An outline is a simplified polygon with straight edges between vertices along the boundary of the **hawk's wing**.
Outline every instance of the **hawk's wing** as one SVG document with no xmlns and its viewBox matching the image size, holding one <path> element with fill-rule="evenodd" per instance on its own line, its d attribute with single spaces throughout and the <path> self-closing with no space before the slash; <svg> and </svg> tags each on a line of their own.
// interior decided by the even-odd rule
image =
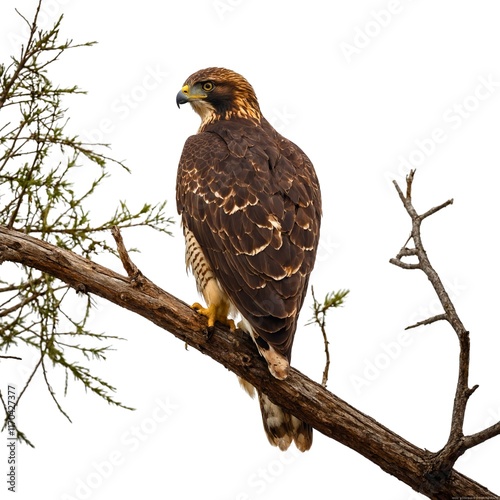
<svg viewBox="0 0 500 500">
<path fill-rule="evenodd" d="M 298 314 L 303 302 L 310 273 L 313 266 L 319 237 L 321 205 L 318 181 L 310 160 L 296 145 L 281 136 L 264 120 L 262 128 L 243 120 L 231 120 L 210 125 L 202 132 L 187 139 L 180 161 L 177 180 L 177 204 L 184 225 L 193 233 L 221 286 L 239 311 L 261 337 L 289 359 Z"/>
</svg>

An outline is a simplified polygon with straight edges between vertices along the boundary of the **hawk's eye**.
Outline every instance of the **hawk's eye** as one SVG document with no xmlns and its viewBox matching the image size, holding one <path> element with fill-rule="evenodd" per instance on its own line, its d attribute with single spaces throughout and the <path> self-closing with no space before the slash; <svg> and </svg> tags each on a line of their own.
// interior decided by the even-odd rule
<svg viewBox="0 0 500 500">
<path fill-rule="evenodd" d="M 206 81 L 208 82 L 203 83 L 202 87 L 204 91 L 209 92 L 213 90 L 214 86 L 212 82 Z"/>
</svg>

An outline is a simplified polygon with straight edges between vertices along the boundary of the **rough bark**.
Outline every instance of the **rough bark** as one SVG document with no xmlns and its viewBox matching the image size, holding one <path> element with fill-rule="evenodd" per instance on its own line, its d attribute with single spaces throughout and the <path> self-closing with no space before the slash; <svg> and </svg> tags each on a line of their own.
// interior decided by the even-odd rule
<svg viewBox="0 0 500 500">
<path fill-rule="evenodd" d="M 318 384 L 293 368 L 286 381 L 278 381 L 271 376 L 264 360 L 259 356 L 250 338 L 239 330 L 233 333 L 224 327 L 216 326 L 211 335 L 207 335 L 206 320 L 185 304 L 155 285 L 141 274 L 135 267 L 127 269 L 131 276 L 124 276 L 77 255 L 16 231 L 0 227 L 0 264 L 4 261 L 16 262 L 50 274 L 70 285 L 78 291 L 97 295 L 144 317 L 215 360 L 233 372 L 243 377 L 281 406 L 313 426 L 316 430 L 356 451 L 417 491 L 435 499 L 449 499 L 454 497 L 497 498 L 491 491 L 455 470 L 439 475 L 433 465 L 436 455 L 412 444 L 368 416 L 360 412 Z"/>
</svg>

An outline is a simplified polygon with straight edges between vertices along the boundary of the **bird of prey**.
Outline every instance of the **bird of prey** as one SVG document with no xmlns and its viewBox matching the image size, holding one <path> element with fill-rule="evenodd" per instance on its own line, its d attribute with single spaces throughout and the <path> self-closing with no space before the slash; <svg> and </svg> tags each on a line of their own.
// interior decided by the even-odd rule
<svg viewBox="0 0 500 500">
<path fill-rule="evenodd" d="M 250 334 L 274 377 L 281 380 L 288 376 L 293 342 L 299 313 L 306 293 L 309 277 L 314 265 L 320 232 L 321 198 L 318 180 L 312 163 L 300 148 L 277 132 L 262 115 L 254 90 L 244 77 L 231 70 L 213 67 L 198 71 L 190 76 L 177 94 L 177 105 L 189 103 L 202 120 L 198 133 L 186 139 L 177 173 L 176 196 L 177 208 L 181 216 L 186 246 L 186 265 L 191 269 L 207 307 L 194 303 L 193 308 L 207 317 L 209 327 L 218 321 L 234 328 L 232 317 L 241 316 L 239 327 Z M 308 450 L 312 443 L 312 428 L 275 405 L 266 395 L 259 393 L 264 429 L 271 444 L 285 451 L 293 441 L 301 451 Z M 244 388 L 253 396 L 255 390 L 248 382 L 239 379 Z"/>
</svg>

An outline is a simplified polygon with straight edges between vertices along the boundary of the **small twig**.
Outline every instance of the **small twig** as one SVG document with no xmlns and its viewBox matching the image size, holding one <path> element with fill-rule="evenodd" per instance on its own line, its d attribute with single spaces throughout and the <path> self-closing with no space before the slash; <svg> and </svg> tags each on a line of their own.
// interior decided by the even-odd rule
<svg viewBox="0 0 500 500">
<path fill-rule="evenodd" d="M 390 263 L 395 265 L 404 269 L 420 269 L 420 263 L 407 263 L 402 261 L 402 257 L 418 256 L 416 248 L 409 248 L 406 246 L 412 237 L 411 233 L 410 235 L 404 246 L 400 250 L 395 258 L 390 259 Z"/>
<path fill-rule="evenodd" d="M 406 263 L 402 261 L 398 258 L 392 258 L 388 261 L 394 265 L 395 265 L 404 269 L 411 269 L 409 270 L 417 269 L 421 269 L 420 265 L 416 263 Z"/>
<path fill-rule="evenodd" d="M 59 411 L 66 417 L 69 422 L 73 422 L 69 416 L 64 410 L 60 404 L 56 397 L 56 394 L 51 385 L 48 379 L 47 369 L 46 368 L 44 360 L 44 356 L 42 356 L 42 364 L 41 362 L 43 377 L 50 395 L 51 396 Z"/>
<path fill-rule="evenodd" d="M 43 359 L 44 353 L 42 353 L 39 359 L 35 365 L 24 386 L 17 397 L 14 407 L 18 407 L 17 406 L 23 395 L 27 389 L 36 373 L 41 365 Z"/>
<path fill-rule="evenodd" d="M 414 248 L 410 248 L 406 247 L 406 245 L 409 241 L 411 238 L 411 234 L 405 245 L 399 252 L 397 255 L 397 258 L 400 259 L 403 257 L 408 256 L 417 256 L 417 250 Z"/>
<path fill-rule="evenodd" d="M 135 264 L 132 261 L 125 247 L 123 239 L 120 231 L 117 226 L 112 226 L 111 231 L 116 243 L 119 256 L 121 261 L 128 276 L 134 281 L 138 281 L 142 275 L 142 274 Z"/>
<path fill-rule="evenodd" d="M 40 291 L 35 293 L 28 297 L 27 297 L 15 305 L 9 308 L 6 308 L 1 311 L 0 312 L 0 317 L 5 317 L 19 309 L 20 309 L 31 302 L 37 299 L 44 292 Z"/>
<path fill-rule="evenodd" d="M 500 422 L 498 422 L 481 431 L 471 435 L 464 438 L 464 446 L 469 449 L 490 439 L 493 437 L 500 435 Z"/>
<path fill-rule="evenodd" d="M 314 291 L 314 287 L 311 287 L 311 293 L 313 298 L 314 304 L 314 320 L 319 326 L 323 337 L 325 354 L 326 359 L 322 379 L 322 386 L 326 388 L 328 379 L 330 363 L 329 343 L 326 331 L 325 324 L 326 324 L 325 313 L 326 312 L 325 307 L 321 308 L 319 307 L 319 303 L 316 299 Z"/>
<path fill-rule="evenodd" d="M 326 332 L 323 328 L 322 330 L 323 338 L 325 346 L 325 352 L 326 360 L 322 378 L 322 386 L 326 388 L 327 386 L 328 379 L 329 375 L 330 361 L 329 347 L 329 342 L 327 338 Z"/>
<path fill-rule="evenodd" d="M 454 199 L 450 199 L 445 202 L 437 206 L 430 209 L 426 212 L 424 214 L 420 215 L 420 219 L 422 220 L 426 218 L 444 208 L 452 204 L 453 204 Z"/>
<path fill-rule="evenodd" d="M 412 325 L 406 327 L 405 330 L 407 330 L 421 326 L 428 325 L 441 320 L 445 320 L 447 319 L 445 314 L 439 314 L 434 316 L 418 322 Z"/>
<path fill-rule="evenodd" d="M 406 178 L 406 188 L 407 186 L 406 195 L 407 200 L 411 200 L 412 189 L 412 185 L 414 177 L 415 171 L 413 168 L 409 173 Z"/>
<path fill-rule="evenodd" d="M 16 8 L 16 11 L 25 22 L 26 22 L 30 29 L 29 36 L 27 41 L 25 47 L 22 47 L 19 62 L 12 76 L 4 82 L 2 93 L 0 95 L 0 109 L 3 107 L 8 97 L 12 87 L 14 86 L 21 72 L 27 65 L 28 61 L 36 52 L 36 45 L 32 48 L 32 44 L 36 33 L 38 16 L 41 8 L 42 0 L 39 0 L 33 21 L 30 23 Z"/>
<path fill-rule="evenodd" d="M 9 359 L 22 360 L 22 358 L 21 357 L 6 355 L 0 355 L 0 358 L 3 359 Z"/>
<path fill-rule="evenodd" d="M 336 292 L 331 292 L 326 295 L 323 303 L 318 302 L 315 296 L 314 289 L 312 286 L 311 291 L 313 299 L 313 317 L 306 325 L 315 324 L 319 326 L 322 333 L 324 343 L 326 360 L 322 380 L 322 386 L 326 388 L 328 380 L 330 361 L 329 343 L 326 328 L 326 314 L 330 308 L 334 308 L 342 306 L 345 298 L 349 292 L 349 290 L 340 290 Z"/>
</svg>

